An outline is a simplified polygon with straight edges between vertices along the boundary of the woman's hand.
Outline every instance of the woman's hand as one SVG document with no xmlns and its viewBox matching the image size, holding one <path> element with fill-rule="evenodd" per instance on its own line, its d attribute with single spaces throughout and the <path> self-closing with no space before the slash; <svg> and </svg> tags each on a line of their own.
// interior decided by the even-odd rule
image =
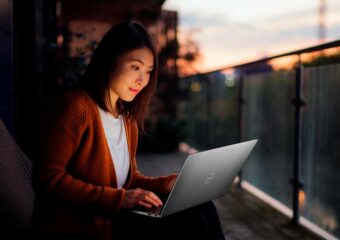
<svg viewBox="0 0 340 240">
<path fill-rule="evenodd" d="M 132 208 L 138 206 L 149 208 L 161 206 L 163 204 L 162 202 L 153 192 L 145 190 L 139 188 L 135 188 L 137 189 L 126 190 L 124 199 L 123 200 L 122 204 L 122 208 Z"/>
<path fill-rule="evenodd" d="M 177 174 L 172 176 L 170 181 L 167 183 L 166 190 L 169 194 L 170 193 L 175 183 L 178 176 Z"/>
</svg>

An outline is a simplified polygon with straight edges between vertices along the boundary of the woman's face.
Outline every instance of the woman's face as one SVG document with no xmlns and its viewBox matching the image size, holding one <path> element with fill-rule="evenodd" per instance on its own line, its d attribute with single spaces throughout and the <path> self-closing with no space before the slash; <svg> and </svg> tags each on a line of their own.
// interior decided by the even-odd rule
<svg viewBox="0 0 340 240">
<path fill-rule="evenodd" d="M 133 100 L 140 91 L 148 84 L 153 67 L 154 59 L 152 52 L 147 48 L 140 48 L 127 53 L 122 56 L 119 60 L 117 64 L 116 68 L 112 73 L 110 77 L 110 95 L 111 101 L 117 101 L 119 97 L 121 100 L 129 102 Z"/>
</svg>

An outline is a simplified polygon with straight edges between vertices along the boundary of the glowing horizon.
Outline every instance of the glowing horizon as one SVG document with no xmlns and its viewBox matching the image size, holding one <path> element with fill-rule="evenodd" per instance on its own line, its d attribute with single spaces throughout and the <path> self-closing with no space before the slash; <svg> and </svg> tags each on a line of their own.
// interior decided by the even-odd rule
<svg viewBox="0 0 340 240">
<path fill-rule="evenodd" d="M 200 0 L 167 0 L 162 9 L 179 11 L 179 18 L 178 35 L 180 39 L 183 34 L 190 32 L 195 32 L 191 35 L 197 42 L 203 59 L 194 67 L 200 72 L 204 72 L 259 59 L 265 57 L 292 51 L 312 46 L 319 44 L 318 31 L 319 24 L 318 19 L 318 0 L 285 0 L 277 1 L 261 0 L 255 1 L 251 0 L 233 1 L 228 2 L 221 0 L 204 1 Z M 335 0 L 327 0 L 326 18 L 326 35 L 325 42 L 332 41 L 340 38 L 340 2 Z"/>
</svg>

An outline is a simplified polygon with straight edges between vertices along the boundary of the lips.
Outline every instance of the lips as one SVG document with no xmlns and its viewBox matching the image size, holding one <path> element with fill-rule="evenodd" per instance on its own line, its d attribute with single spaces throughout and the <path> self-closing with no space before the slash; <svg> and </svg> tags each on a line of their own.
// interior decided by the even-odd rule
<svg viewBox="0 0 340 240">
<path fill-rule="evenodd" d="M 135 94 L 137 94 L 141 91 L 139 89 L 131 88 L 129 86 L 129 91 Z"/>
</svg>

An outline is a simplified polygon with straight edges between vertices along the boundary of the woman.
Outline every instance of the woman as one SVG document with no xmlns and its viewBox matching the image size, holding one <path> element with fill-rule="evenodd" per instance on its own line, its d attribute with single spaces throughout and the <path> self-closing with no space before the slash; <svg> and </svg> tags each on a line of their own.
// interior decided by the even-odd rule
<svg viewBox="0 0 340 240">
<path fill-rule="evenodd" d="M 138 171 L 135 158 L 138 139 L 138 129 L 143 130 L 143 125 L 149 103 L 156 86 L 158 64 L 156 47 L 153 38 L 141 24 L 136 22 L 123 22 L 111 28 L 99 44 L 77 88 L 65 93 L 58 99 L 52 112 L 46 120 L 46 127 L 43 132 L 38 161 L 34 165 L 34 187 L 36 191 L 35 211 L 32 220 L 37 237 L 45 239 L 128 239 L 135 234 L 139 237 L 146 237 L 154 231 L 161 232 L 170 226 L 180 223 L 176 214 L 168 220 L 153 221 L 127 214 L 125 210 L 138 206 L 148 208 L 158 206 L 163 204 L 157 194 L 169 194 L 177 176 L 176 174 L 154 178 L 144 176 Z M 212 230 L 207 222 L 215 221 L 214 233 L 222 235 L 216 210 L 211 204 L 205 207 L 201 206 L 181 213 L 181 218 L 202 224 L 205 234 Z"/>
</svg>

